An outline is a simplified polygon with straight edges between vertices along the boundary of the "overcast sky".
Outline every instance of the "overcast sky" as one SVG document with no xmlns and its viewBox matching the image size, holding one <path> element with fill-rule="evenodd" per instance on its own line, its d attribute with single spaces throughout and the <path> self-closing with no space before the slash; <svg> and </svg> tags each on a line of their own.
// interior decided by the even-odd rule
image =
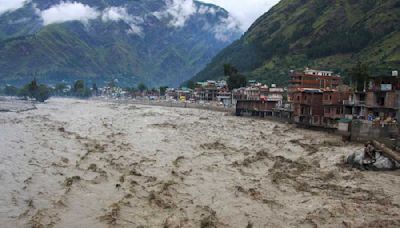
<svg viewBox="0 0 400 228">
<path fill-rule="evenodd" d="M 227 10 L 242 23 L 242 29 L 247 30 L 250 25 L 260 16 L 269 10 L 274 5 L 280 1 L 278 0 L 199 0 L 201 1 L 215 4 L 224 8 Z"/>
</svg>

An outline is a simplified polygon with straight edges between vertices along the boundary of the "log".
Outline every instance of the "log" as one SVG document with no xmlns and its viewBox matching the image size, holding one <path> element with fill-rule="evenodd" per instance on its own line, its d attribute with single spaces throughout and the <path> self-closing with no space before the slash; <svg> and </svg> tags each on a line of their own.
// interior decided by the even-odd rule
<svg viewBox="0 0 400 228">
<path fill-rule="evenodd" d="M 386 156 L 398 162 L 400 162 L 400 153 L 397 152 L 389 148 L 385 145 L 375 140 L 372 141 L 372 142 L 375 148 L 379 150 Z"/>
</svg>

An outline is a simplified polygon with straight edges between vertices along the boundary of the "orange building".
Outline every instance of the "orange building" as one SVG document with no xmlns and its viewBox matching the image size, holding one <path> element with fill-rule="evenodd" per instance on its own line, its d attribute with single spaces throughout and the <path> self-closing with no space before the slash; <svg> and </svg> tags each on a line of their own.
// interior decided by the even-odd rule
<svg viewBox="0 0 400 228">
<path fill-rule="evenodd" d="M 314 70 L 306 68 L 304 72 L 298 73 L 300 72 L 291 72 L 290 74 L 291 80 L 289 81 L 290 85 L 289 88 L 289 92 L 293 92 L 300 88 L 319 89 L 336 89 L 341 83 L 341 76 L 335 74 L 331 71 L 324 71 Z"/>
</svg>

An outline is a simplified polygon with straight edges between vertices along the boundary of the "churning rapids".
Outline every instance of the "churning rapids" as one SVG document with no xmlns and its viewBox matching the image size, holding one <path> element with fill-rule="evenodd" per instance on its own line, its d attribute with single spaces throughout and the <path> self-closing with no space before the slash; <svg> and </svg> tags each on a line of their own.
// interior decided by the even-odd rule
<svg viewBox="0 0 400 228">
<path fill-rule="evenodd" d="M 36 109 L 19 112 L 0 112 L 0 227 L 191 227 L 400 227 L 400 171 L 386 172 L 363 172 L 343 166 L 343 157 L 363 148 L 361 144 L 343 143 L 338 137 L 319 132 L 298 129 L 293 126 L 264 120 L 234 117 L 224 113 L 200 110 L 142 106 L 130 104 L 118 104 L 102 101 L 85 101 L 69 99 L 52 99 L 45 104 L 39 104 Z"/>
</svg>

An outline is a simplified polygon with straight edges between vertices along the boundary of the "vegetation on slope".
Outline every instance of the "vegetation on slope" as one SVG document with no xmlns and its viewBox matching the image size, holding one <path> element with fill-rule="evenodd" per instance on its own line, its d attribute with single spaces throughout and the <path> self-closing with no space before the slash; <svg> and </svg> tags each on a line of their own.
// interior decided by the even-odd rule
<svg viewBox="0 0 400 228">
<path fill-rule="evenodd" d="M 266 83 L 287 84 L 289 70 L 299 70 L 307 66 L 311 67 L 329 69 L 345 74 L 347 69 L 360 62 L 368 64 L 373 73 L 387 73 L 392 69 L 400 69 L 400 18 L 400 3 L 396 0 L 379 1 L 373 0 L 283 0 L 268 12 L 259 18 L 241 38 L 220 52 L 207 67 L 195 76 L 192 80 L 216 79 L 223 77 L 223 64 L 231 64 L 251 79 L 256 79 Z"/>
<path fill-rule="evenodd" d="M 134 85 L 143 82 L 150 86 L 166 85 L 175 86 L 188 79 L 203 68 L 219 50 L 226 46 L 233 40 L 239 37 L 239 30 L 229 35 L 226 40 L 219 40 L 211 29 L 205 31 L 206 25 L 212 28 L 219 25 L 223 19 L 229 17 L 228 12 L 216 6 L 197 2 L 196 5 L 215 9 L 216 14 L 195 14 L 187 20 L 185 26 L 177 28 L 168 25 L 168 20 L 155 17 L 154 12 L 165 10 L 165 2 L 161 0 L 139 0 L 135 1 L 119 0 L 104 0 L 100 1 L 84 0 L 78 1 L 102 11 L 105 7 L 116 6 L 125 7 L 130 15 L 138 16 L 143 19 L 143 34 L 131 34 L 127 32 L 131 27 L 123 21 L 103 21 L 100 17 L 86 24 L 76 21 L 72 21 L 60 24 L 52 24 L 44 27 L 33 9 L 33 3 L 40 9 L 45 9 L 61 1 L 58 0 L 33 0 L 31 4 L 14 12 L 4 14 L 0 16 L 0 85 L 8 83 L 21 85 L 35 78 L 46 83 L 54 84 L 63 81 L 70 83 L 79 79 L 102 84 L 113 79 L 118 79 L 121 85 Z M 21 22 L 21 18 L 29 18 Z"/>
</svg>

